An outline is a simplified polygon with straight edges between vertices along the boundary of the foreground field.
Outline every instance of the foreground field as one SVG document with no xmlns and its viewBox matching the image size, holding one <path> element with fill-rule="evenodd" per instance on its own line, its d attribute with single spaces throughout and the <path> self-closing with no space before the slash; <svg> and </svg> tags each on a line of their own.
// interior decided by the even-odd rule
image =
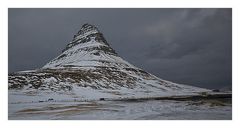
<svg viewBox="0 0 240 128">
<path fill-rule="evenodd" d="M 184 101 L 166 100 L 154 100 L 132 101 L 103 101 L 81 102 L 56 102 L 52 101 L 48 102 L 32 103 L 9 103 L 9 120 L 29 120 L 50 119 L 57 120 L 61 119 L 74 120 L 95 120 L 93 119 L 102 120 L 127 120 L 125 119 L 140 120 L 142 119 L 147 120 L 160 120 L 173 119 L 182 120 L 186 119 L 195 120 L 195 119 L 206 120 L 210 119 L 211 120 L 232 120 L 232 108 L 231 99 L 217 100 L 212 99 L 210 100 Z"/>
</svg>

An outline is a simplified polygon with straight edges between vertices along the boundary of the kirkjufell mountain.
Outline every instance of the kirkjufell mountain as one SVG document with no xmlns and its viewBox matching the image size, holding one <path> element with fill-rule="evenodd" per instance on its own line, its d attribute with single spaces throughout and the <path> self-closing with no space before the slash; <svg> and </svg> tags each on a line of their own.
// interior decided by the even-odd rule
<svg viewBox="0 0 240 128">
<path fill-rule="evenodd" d="M 130 98 L 153 97 L 169 96 L 192 95 L 196 95 L 203 92 L 207 92 L 210 90 L 191 86 L 179 84 L 164 80 L 153 75 L 131 64 L 120 57 L 110 45 L 95 25 L 84 24 L 78 32 L 74 35 L 73 39 L 63 50 L 61 54 L 49 62 L 41 68 L 35 70 L 23 71 L 8 74 L 8 87 L 10 95 L 9 100 L 17 102 L 31 101 L 51 99 L 60 100 L 83 100 L 107 98 L 117 99 L 120 98 Z"/>
</svg>

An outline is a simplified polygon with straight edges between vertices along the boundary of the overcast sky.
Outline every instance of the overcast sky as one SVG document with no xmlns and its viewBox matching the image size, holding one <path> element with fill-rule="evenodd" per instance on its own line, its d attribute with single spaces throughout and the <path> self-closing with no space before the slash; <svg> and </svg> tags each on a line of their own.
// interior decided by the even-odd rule
<svg viewBox="0 0 240 128">
<path fill-rule="evenodd" d="M 217 88 L 230 87 L 232 83 L 232 9 L 9 9 L 9 16 L 8 20 L 9 26 L 9 72 L 39 68 L 61 53 L 67 44 L 72 40 L 73 36 L 80 28 L 85 23 L 95 24 L 103 34 L 110 45 L 120 56 L 129 62 L 163 79 L 179 83 L 208 88 Z"/>
</svg>

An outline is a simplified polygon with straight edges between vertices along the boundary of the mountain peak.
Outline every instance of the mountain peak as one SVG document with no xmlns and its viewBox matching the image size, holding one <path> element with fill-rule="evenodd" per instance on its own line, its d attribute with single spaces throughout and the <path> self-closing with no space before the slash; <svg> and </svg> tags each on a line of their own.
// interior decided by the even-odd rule
<svg viewBox="0 0 240 128">
<path fill-rule="evenodd" d="M 103 35 L 98 29 L 96 26 L 89 24 L 84 24 L 78 32 L 74 36 L 73 40 L 69 43 L 67 45 L 60 55 L 54 59 L 44 66 L 44 68 L 68 67 L 70 66 L 73 67 L 81 67 L 85 66 L 92 67 L 100 66 L 111 67 L 117 67 L 121 65 L 123 67 L 133 67 L 132 65 L 125 61 L 120 57 L 118 55 L 113 48 L 110 47 Z"/>
<path fill-rule="evenodd" d="M 96 26 L 86 23 L 87 24 L 82 25 L 81 29 L 74 35 L 73 41 L 76 41 L 86 37 L 87 36 L 93 34 L 100 33 L 100 32 Z"/>
<path fill-rule="evenodd" d="M 100 33 L 97 27 L 93 25 L 87 23 L 83 25 L 82 26 L 81 28 L 76 35 L 77 36 L 82 36 L 93 33 Z"/>
<path fill-rule="evenodd" d="M 87 23 L 86 23 L 82 25 L 81 30 L 83 30 L 96 29 L 97 31 L 97 27 L 91 24 Z"/>
<path fill-rule="evenodd" d="M 81 29 L 75 34 L 72 40 L 69 44 L 68 43 L 66 47 L 63 51 L 63 52 L 74 46 L 78 45 L 79 44 L 84 44 L 90 42 L 92 40 L 94 40 L 95 43 L 99 43 L 109 46 L 109 45 L 103 35 L 98 29 L 96 26 L 86 23 L 87 24 L 82 25 Z"/>
</svg>

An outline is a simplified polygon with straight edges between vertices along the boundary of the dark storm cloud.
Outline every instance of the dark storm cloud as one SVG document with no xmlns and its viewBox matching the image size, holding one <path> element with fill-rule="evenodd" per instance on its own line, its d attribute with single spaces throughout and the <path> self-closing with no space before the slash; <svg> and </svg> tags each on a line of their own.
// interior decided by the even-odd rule
<svg viewBox="0 0 240 128">
<path fill-rule="evenodd" d="M 119 55 L 131 63 L 148 71 L 161 78 L 176 82 L 209 88 L 221 88 L 227 86 L 231 87 L 232 60 L 231 56 L 232 46 L 232 13 L 231 9 L 9 9 L 9 72 L 39 68 L 58 55 L 65 46 L 84 23 L 96 24 L 112 47 L 117 51 Z"/>
</svg>

